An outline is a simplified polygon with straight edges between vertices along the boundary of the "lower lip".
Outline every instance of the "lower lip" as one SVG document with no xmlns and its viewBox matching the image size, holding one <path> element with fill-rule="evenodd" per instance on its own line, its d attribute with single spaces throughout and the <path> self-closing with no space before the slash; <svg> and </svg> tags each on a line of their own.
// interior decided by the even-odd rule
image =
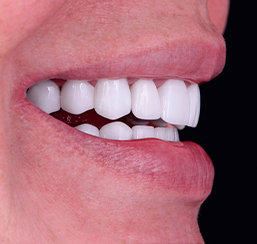
<svg viewBox="0 0 257 244">
<path fill-rule="evenodd" d="M 145 186 L 161 190 L 174 192 L 180 198 L 185 198 L 191 201 L 203 201 L 210 194 L 212 187 L 214 175 L 214 171 L 212 163 L 210 159 L 203 149 L 198 145 L 192 142 L 169 142 L 156 139 L 147 139 L 126 141 L 110 140 L 95 137 L 81 132 L 46 114 L 32 104 L 27 99 L 23 99 L 15 109 L 15 112 L 20 119 L 21 124 L 24 119 L 24 113 L 27 113 L 26 119 L 23 123 L 29 124 L 33 131 L 32 133 L 35 138 L 42 137 L 42 127 L 46 130 L 43 134 L 46 138 L 39 138 L 38 143 L 39 149 L 43 139 L 45 144 L 49 144 L 49 150 L 61 157 L 65 157 L 69 156 L 73 162 L 79 162 L 80 167 L 86 168 L 91 162 L 103 169 L 111 171 L 129 180 L 139 182 Z M 41 132 L 37 135 L 39 126 L 41 126 Z M 64 156 L 61 152 L 69 152 Z"/>
<path fill-rule="evenodd" d="M 88 160 L 88 151 L 94 157 L 94 161 L 100 167 L 117 172 L 124 177 L 126 177 L 130 180 L 138 181 L 150 187 L 157 188 L 164 190 L 174 191 L 179 198 L 186 198 L 191 201 L 203 201 L 210 193 L 213 185 L 214 171 L 212 163 L 209 157 L 199 144 L 187 141 L 185 142 L 169 142 L 156 139 L 146 139 L 126 141 L 110 140 L 100 138 L 89 135 L 79 131 L 55 119 L 51 120 L 51 125 L 54 133 L 59 134 L 62 138 L 69 136 L 70 145 L 78 150 L 87 152 L 82 158 L 85 162 Z"/>
</svg>

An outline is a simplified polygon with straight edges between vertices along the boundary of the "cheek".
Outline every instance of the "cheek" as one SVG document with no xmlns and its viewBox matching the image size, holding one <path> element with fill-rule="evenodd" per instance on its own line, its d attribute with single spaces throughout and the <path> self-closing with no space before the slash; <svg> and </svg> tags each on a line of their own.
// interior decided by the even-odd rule
<svg viewBox="0 0 257 244">
<path fill-rule="evenodd" d="M 222 34 L 224 31 L 226 26 L 229 9 L 230 0 L 209 0 L 208 2 L 208 6 L 209 14 L 210 18 L 213 23 Z"/>
<path fill-rule="evenodd" d="M 17 1 L 0 0 L 0 35 L 1 39 L 0 54 L 0 61 L 2 56 L 3 57 L 31 34 L 35 31 L 45 22 L 57 11 L 58 11 L 67 0 L 57 0 L 53 1 L 49 0 L 15 0 Z"/>
</svg>

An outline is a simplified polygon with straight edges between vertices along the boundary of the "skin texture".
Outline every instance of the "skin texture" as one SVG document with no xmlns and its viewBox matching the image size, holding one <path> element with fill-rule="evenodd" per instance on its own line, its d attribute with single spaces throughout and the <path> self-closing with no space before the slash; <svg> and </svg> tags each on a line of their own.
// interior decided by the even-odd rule
<svg viewBox="0 0 257 244">
<path fill-rule="evenodd" d="M 150 1 L 66 1 L 62 0 L 52 1 L 35 0 L 15 1 L 1 0 L 0 5 L 0 119 L 0 242 L 20 244 L 29 243 L 190 243 L 204 243 L 197 224 L 197 218 L 199 207 L 211 191 L 213 176 L 213 169 L 209 158 L 199 146 L 189 142 L 173 144 L 154 140 L 145 140 L 127 143 L 103 140 L 82 134 L 52 118 L 33 106 L 25 99 L 24 94 L 29 86 L 45 78 L 57 77 L 64 78 L 137 77 L 177 77 L 194 81 L 200 83 L 208 81 L 219 74 L 224 66 L 225 54 L 225 45 L 221 34 L 225 27 L 228 9 L 228 1 L 220 0 L 212 0 L 208 2 L 197 0 Z"/>
</svg>

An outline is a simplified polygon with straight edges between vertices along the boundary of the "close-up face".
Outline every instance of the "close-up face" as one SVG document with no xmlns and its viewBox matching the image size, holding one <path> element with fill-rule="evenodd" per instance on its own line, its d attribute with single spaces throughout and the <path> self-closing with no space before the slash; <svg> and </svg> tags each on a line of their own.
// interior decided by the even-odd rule
<svg viewBox="0 0 257 244">
<path fill-rule="evenodd" d="M 225 65 L 226 47 L 223 37 L 229 8 L 229 0 L 133 0 L 129 1 L 117 0 L 19 0 L 13 1 L 1 0 L 0 8 L 0 243 L 23 244 L 46 243 L 71 244 L 94 243 L 204 243 L 198 224 L 198 215 L 200 207 L 213 189 L 214 169 L 210 158 L 201 146 L 196 143 L 179 139 L 179 134 L 185 126 L 196 128 L 199 119 L 201 99 L 199 85 L 210 81 L 221 73 Z"/>
</svg>

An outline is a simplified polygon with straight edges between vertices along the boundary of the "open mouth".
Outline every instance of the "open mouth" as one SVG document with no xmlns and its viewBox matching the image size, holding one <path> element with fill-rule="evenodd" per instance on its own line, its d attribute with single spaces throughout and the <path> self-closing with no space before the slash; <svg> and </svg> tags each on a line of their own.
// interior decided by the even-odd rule
<svg viewBox="0 0 257 244">
<path fill-rule="evenodd" d="M 45 80 L 37 83 L 27 90 L 27 98 L 40 109 L 61 121 L 85 133 L 99 137 L 108 139 L 123 140 L 128 140 L 148 138 L 154 138 L 169 141 L 179 141 L 178 129 L 183 129 L 185 126 L 196 127 L 199 119 L 200 109 L 200 94 L 198 85 L 193 83 L 186 82 L 176 79 L 157 80 L 149 79 L 122 78 L 120 79 L 100 79 L 96 81 L 78 80 L 63 80 L 59 79 Z"/>
<path fill-rule="evenodd" d="M 224 68 L 226 52 L 224 38 L 212 22 L 207 1 L 156 1 L 104 1 L 60 0 L 56 1 L 36 1 L 13 6 L 14 11 L 8 11 L 10 18 L 4 18 L 4 46 L 0 58 L 3 62 L 1 69 L 1 87 L 3 95 L 0 102 L 3 109 L 0 135 L 4 139 L 0 147 L 3 158 L 3 181 L 4 227 L 8 232 L 6 237 L 15 235 L 12 243 L 91 243 L 203 243 L 197 221 L 200 206 L 210 193 L 213 185 L 214 171 L 211 160 L 202 147 L 194 142 L 185 141 L 187 130 L 179 134 L 186 126 L 197 127 L 200 111 L 200 96 L 199 85 L 216 77 Z M 212 12 L 218 12 L 216 6 Z"/>
<path fill-rule="evenodd" d="M 44 112 L 41 116 L 46 120 L 45 128 L 51 132 L 49 141 L 55 141 L 57 136 L 61 140 L 66 137 L 68 142 L 58 145 L 66 150 L 73 150 L 75 160 L 77 151 L 85 151 L 82 158 L 88 161 L 88 153 L 92 154 L 97 163 L 105 168 L 112 169 L 133 178 L 141 177 L 148 182 L 154 182 L 155 186 L 174 190 L 182 196 L 190 199 L 201 200 L 206 198 L 212 188 L 213 174 L 213 166 L 208 156 L 200 146 L 192 142 L 180 141 L 178 131 L 186 126 L 197 127 L 200 111 L 200 93 L 198 84 L 178 79 L 149 79 L 121 78 L 119 79 L 80 80 L 50 79 L 36 83 L 27 89 L 26 94 L 27 99 Z M 71 158 L 71 153 L 65 156 Z M 39 123 L 33 120 L 33 124 Z"/>
<path fill-rule="evenodd" d="M 40 192 L 45 192 L 37 182 L 37 174 L 39 170 L 44 177 L 43 181 L 64 194 L 70 194 L 70 187 L 76 194 L 77 202 L 81 201 L 80 196 L 85 196 L 88 179 L 93 178 L 92 184 L 99 182 L 100 178 L 105 176 L 106 183 L 119 185 L 121 179 L 132 185 L 136 182 L 137 188 L 151 189 L 174 195 L 179 199 L 188 199 L 192 202 L 202 202 L 209 194 L 212 187 L 214 172 L 211 160 L 202 148 L 194 142 L 180 141 L 178 131 L 186 126 L 197 127 L 200 110 L 200 94 L 198 85 L 214 78 L 222 71 L 225 61 L 225 43 L 221 35 L 212 28 L 199 24 L 197 19 L 192 20 L 187 16 L 187 31 L 179 29 L 175 37 L 172 33 L 167 36 L 160 33 L 171 33 L 173 18 L 168 21 L 166 26 L 159 25 L 153 30 L 151 25 L 145 30 L 141 28 L 133 33 L 130 25 L 120 26 L 117 21 L 111 21 L 110 26 L 117 24 L 112 37 L 106 38 L 107 28 L 94 38 L 95 24 L 85 26 L 84 22 L 77 22 L 77 11 L 72 20 L 62 23 L 63 16 L 69 16 L 69 8 L 64 13 L 55 17 L 17 48 L 6 64 L 9 79 L 17 82 L 13 90 L 11 102 L 13 106 L 12 119 L 16 124 L 13 142 L 18 140 L 23 164 L 16 163 L 28 177 L 34 177 L 36 188 Z M 145 19 L 139 18 L 130 18 L 137 23 L 133 27 L 138 27 L 138 21 Z M 180 22 L 177 18 L 174 26 Z M 87 12 L 82 12 L 83 19 Z M 91 38 L 80 38 L 87 36 Z"/>
</svg>

